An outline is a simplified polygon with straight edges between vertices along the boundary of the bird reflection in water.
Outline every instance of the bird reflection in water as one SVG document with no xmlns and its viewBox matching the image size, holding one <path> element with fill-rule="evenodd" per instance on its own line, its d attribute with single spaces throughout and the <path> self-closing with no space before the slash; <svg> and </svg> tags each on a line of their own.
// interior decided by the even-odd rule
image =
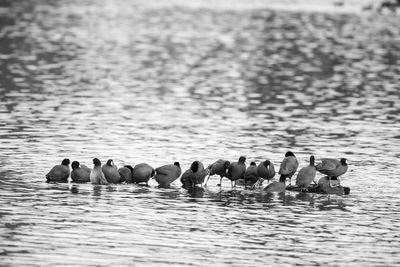
<svg viewBox="0 0 400 267">
<path fill-rule="evenodd" d="M 92 195 L 97 197 L 101 196 L 102 186 L 100 185 L 93 185 L 93 193 Z"/>
<path fill-rule="evenodd" d="M 299 192 L 295 197 L 296 199 L 301 201 L 304 202 L 308 202 L 310 207 L 311 206 L 314 207 L 315 203 L 314 195 L 312 194 L 311 194 L 304 192 Z"/>
<path fill-rule="evenodd" d="M 296 200 L 296 198 L 289 193 L 291 192 L 281 192 L 277 193 L 271 192 L 267 192 L 269 193 L 260 194 L 260 202 L 263 202 L 268 204 L 268 207 L 275 207 L 278 202 L 275 200 L 278 199 L 280 204 L 281 203 L 284 206 L 291 206 L 295 204 Z"/>
<path fill-rule="evenodd" d="M 189 188 L 188 191 L 190 197 L 193 198 L 202 198 L 204 197 L 204 193 L 205 191 L 203 187 L 199 187 L 195 186 L 196 187 Z"/>
<path fill-rule="evenodd" d="M 70 187 L 70 192 L 73 194 L 79 194 L 79 186 L 75 184 L 71 184 L 73 185 Z"/>
<path fill-rule="evenodd" d="M 336 210 L 336 209 L 344 211 L 348 211 L 348 208 L 347 210 L 346 205 L 342 199 L 331 199 L 331 196 L 329 195 L 322 198 L 322 201 L 317 201 L 315 207 L 322 211 Z"/>
</svg>

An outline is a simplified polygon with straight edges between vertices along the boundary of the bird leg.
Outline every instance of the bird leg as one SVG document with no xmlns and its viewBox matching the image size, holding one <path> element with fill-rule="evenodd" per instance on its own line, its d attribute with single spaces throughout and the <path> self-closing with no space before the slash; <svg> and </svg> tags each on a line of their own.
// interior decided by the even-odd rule
<svg viewBox="0 0 400 267">
<path fill-rule="evenodd" d="M 210 177 L 210 176 L 209 174 L 205 183 L 205 186 L 207 186 L 207 183 Z"/>
</svg>

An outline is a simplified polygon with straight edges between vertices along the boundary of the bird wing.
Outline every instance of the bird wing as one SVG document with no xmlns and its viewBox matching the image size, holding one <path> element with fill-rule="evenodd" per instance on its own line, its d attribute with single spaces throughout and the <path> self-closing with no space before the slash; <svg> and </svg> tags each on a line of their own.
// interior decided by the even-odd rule
<svg viewBox="0 0 400 267">
<path fill-rule="evenodd" d="M 54 175 L 55 171 L 56 173 L 56 167 L 58 166 L 54 166 L 46 175 L 47 180 L 48 179 L 51 179 Z"/>
<path fill-rule="evenodd" d="M 330 170 L 334 170 L 336 169 L 339 162 L 337 160 L 333 159 L 321 159 L 321 163 L 320 163 L 316 166 L 318 170 L 325 170 L 329 171 Z"/>
<path fill-rule="evenodd" d="M 286 157 L 282 162 L 280 167 L 279 174 L 286 175 L 293 173 L 297 170 L 298 166 L 298 162 L 296 158 L 294 157 Z"/>
<path fill-rule="evenodd" d="M 100 175 L 99 179 L 100 177 L 99 181 L 100 179 L 100 184 L 105 185 L 109 184 L 105 177 L 103 172 L 100 170 L 100 172 L 99 177 Z"/>
<path fill-rule="evenodd" d="M 165 166 L 158 167 L 156 170 L 157 174 L 166 175 L 167 175 L 176 167 L 173 165 L 163 165 Z"/>
</svg>

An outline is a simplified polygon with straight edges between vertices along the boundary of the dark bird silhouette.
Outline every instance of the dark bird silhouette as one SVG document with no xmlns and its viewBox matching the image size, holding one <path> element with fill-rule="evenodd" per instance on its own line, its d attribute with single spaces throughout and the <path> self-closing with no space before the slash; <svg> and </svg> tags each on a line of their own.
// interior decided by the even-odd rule
<svg viewBox="0 0 400 267">
<path fill-rule="evenodd" d="M 231 184 L 232 188 L 236 187 L 236 180 L 240 179 L 244 179 L 244 175 L 246 170 L 246 166 L 245 164 L 246 158 L 243 156 L 241 156 L 238 161 L 239 162 L 235 162 L 231 163 L 228 169 L 226 176 L 230 181 L 231 179 Z"/>
<path fill-rule="evenodd" d="M 69 169 L 70 160 L 66 158 L 67 159 L 63 159 L 60 165 L 55 165 L 46 175 L 46 177 L 47 181 L 62 182 L 67 182 L 70 174 L 70 167 Z"/>
<path fill-rule="evenodd" d="M 230 166 L 230 162 L 222 159 L 220 159 L 215 162 L 207 167 L 207 170 L 209 173 L 208 177 L 205 183 L 205 187 L 211 175 L 220 175 L 220 183 L 218 184 L 221 184 L 223 176 L 224 177 L 226 177 L 226 173 L 229 166 Z"/>
</svg>

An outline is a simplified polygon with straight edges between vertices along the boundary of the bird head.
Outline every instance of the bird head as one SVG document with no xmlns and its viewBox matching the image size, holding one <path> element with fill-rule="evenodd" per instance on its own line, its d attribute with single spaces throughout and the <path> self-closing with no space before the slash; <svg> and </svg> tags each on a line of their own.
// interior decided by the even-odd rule
<svg viewBox="0 0 400 267">
<path fill-rule="evenodd" d="M 101 166 L 101 162 L 98 158 L 94 158 L 93 161 L 94 165 L 97 166 Z"/>
<path fill-rule="evenodd" d="M 71 165 L 72 169 L 74 170 L 78 168 L 79 168 L 79 164 L 81 164 L 77 161 L 73 161 Z"/>
<path fill-rule="evenodd" d="M 289 151 L 287 153 L 286 151 L 285 157 L 293 156 L 294 157 L 295 156 L 293 152 Z"/>
</svg>

